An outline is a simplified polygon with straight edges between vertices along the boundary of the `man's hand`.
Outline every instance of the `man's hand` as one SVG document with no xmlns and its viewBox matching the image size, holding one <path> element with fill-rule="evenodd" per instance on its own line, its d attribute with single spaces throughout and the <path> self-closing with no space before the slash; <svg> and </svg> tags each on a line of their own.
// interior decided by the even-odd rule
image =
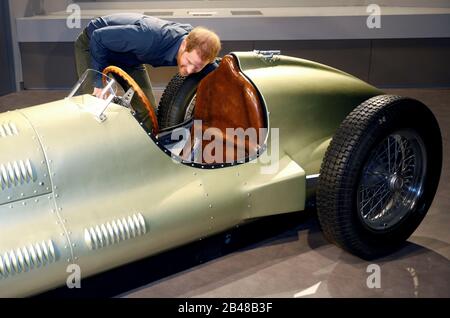
<svg viewBox="0 0 450 318">
<path fill-rule="evenodd" d="M 100 88 L 95 87 L 93 92 L 92 95 L 98 98 L 104 99 L 107 97 L 103 95 L 102 94 L 102 89 Z"/>
</svg>

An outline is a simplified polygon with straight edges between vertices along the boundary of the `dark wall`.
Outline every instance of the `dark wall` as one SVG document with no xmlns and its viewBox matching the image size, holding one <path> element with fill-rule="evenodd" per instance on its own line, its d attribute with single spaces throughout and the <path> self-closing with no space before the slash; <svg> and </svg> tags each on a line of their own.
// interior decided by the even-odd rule
<svg viewBox="0 0 450 318">
<path fill-rule="evenodd" d="M 14 66 L 12 46 L 11 37 L 10 18 L 9 11 L 9 6 L 7 1 L 0 1 L 0 68 L 0 96 L 10 93 L 15 91 L 15 83 Z"/>
<path fill-rule="evenodd" d="M 232 51 L 239 51 L 280 49 L 283 54 L 312 60 L 332 66 L 354 75 L 378 87 L 450 87 L 450 39 L 437 39 L 406 39 L 384 40 L 324 40 L 302 41 L 251 41 L 223 42 L 222 55 Z M 76 80 L 73 47 L 73 43 L 20 43 L 22 57 L 24 84 L 26 89 L 47 88 L 69 88 Z M 164 86 L 175 72 L 176 68 L 164 68 L 150 69 L 150 76 L 155 87 Z"/>
<path fill-rule="evenodd" d="M 25 89 L 64 89 L 72 87 L 75 83 L 77 79 L 75 66 L 74 47 L 74 43 L 64 42 L 53 42 L 49 43 L 43 42 L 37 43 L 19 43 L 22 58 L 23 80 Z"/>
</svg>

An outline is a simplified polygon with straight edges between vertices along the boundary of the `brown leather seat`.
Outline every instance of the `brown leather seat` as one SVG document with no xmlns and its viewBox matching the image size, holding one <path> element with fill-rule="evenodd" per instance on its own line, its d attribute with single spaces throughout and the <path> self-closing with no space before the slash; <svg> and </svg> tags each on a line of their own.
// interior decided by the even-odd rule
<svg viewBox="0 0 450 318">
<path fill-rule="evenodd" d="M 208 128 L 217 128 L 213 134 L 217 138 L 217 133 L 220 133 L 219 140 L 212 139 L 212 141 L 206 140 L 202 140 L 202 157 L 201 161 L 204 163 L 223 163 L 232 161 L 243 160 L 242 153 L 245 152 L 245 156 L 255 155 L 260 143 L 259 132 L 260 128 L 264 128 L 264 114 L 258 93 L 253 85 L 240 71 L 235 57 L 231 55 L 226 55 L 222 60 L 218 68 L 202 80 L 197 90 L 196 106 L 194 112 L 194 120 L 202 120 L 202 137 Z M 256 139 L 250 140 L 247 138 L 235 138 L 233 134 L 227 133 L 227 128 L 237 129 L 241 127 L 244 131 L 250 128 L 254 128 L 255 135 Z M 212 142 L 217 145 L 220 142 L 223 146 L 223 154 L 217 153 L 212 144 L 208 146 Z M 190 133 L 194 134 L 194 127 Z"/>
</svg>

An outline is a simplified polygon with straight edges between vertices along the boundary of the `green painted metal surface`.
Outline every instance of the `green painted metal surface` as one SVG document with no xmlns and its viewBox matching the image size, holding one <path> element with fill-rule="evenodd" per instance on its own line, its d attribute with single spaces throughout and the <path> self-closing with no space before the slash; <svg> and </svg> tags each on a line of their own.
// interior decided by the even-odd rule
<svg viewBox="0 0 450 318">
<path fill-rule="evenodd" d="M 303 210 L 305 206 L 306 176 L 318 173 L 323 154 L 335 130 L 348 113 L 362 101 L 381 92 L 349 75 L 311 62 L 282 56 L 272 62 L 266 62 L 254 53 L 235 53 L 244 72 L 258 88 L 269 112 L 270 129 L 279 128 L 279 160 L 273 163 L 277 168 L 267 174 L 268 164 L 261 158 L 252 162 L 225 168 L 203 169 L 176 163 L 153 142 L 126 108 L 112 104 L 106 111 L 107 121 L 100 122 L 88 111 L 89 106 L 99 102 L 94 97 L 86 95 L 6 113 L 0 115 L 0 123 L 15 123 L 18 133 L 7 133 L 0 141 L 0 165 L 19 161 L 19 171 L 9 173 L 27 176 L 27 158 L 31 164 L 32 175 L 27 182 L 11 184 L 0 191 L 0 296 L 27 296 L 65 284 L 68 274 L 66 270 L 68 264 L 78 264 L 84 277 L 202 238 L 262 216 Z M 272 131 L 268 137 L 268 154 L 275 150 Z M 25 169 L 21 169 L 20 159 Z"/>
<path fill-rule="evenodd" d="M 267 108 L 270 113 L 269 117 L 271 128 L 280 128 L 280 152 L 286 153 L 305 170 L 307 175 L 311 175 L 319 173 L 322 158 L 335 131 L 346 116 L 357 106 L 364 101 L 383 92 L 351 75 L 328 66 L 307 60 L 281 55 L 276 55 L 271 59 L 266 59 L 262 56 L 253 52 L 237 52 L 233 53 L 237 58 L 242 71 L 255 85 L 259 90 L 265 101 Z"/>
</svg>

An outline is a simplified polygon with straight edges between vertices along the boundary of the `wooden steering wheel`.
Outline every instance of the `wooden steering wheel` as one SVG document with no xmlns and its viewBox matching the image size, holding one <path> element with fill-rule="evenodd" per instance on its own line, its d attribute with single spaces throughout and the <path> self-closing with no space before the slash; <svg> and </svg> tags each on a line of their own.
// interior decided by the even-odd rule
<svg viewBox="0 0 450 318">
<path fill-rule="evenodd" d="M 154 109 L 151 104 L 147 97 L 139 86 L 134 79 L 123 70 L 116 66 L 109 66 L 104 69 L 102 73 L 106 76 L 107 74 L 111 73 L 120 77 L 133 89 L 147 109 L 150 119 L 152 123 L 152 134 L 157 135 L 159 131 L 158 121 Z"/>
</svg>

